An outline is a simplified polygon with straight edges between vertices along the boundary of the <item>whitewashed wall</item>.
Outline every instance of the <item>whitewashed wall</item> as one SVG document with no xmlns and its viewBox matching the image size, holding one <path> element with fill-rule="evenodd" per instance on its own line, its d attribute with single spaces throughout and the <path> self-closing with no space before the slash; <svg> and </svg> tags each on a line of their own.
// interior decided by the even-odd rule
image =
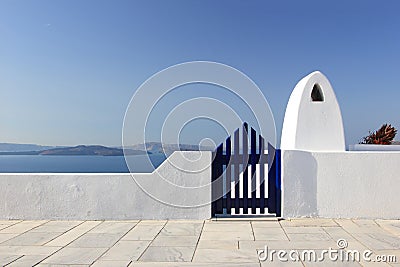
<svg viewBox="0 0 400 267">
<path fill-rule="evenodd" d="M 282 216 L 286 218 L 296 217 L 356 218 L 375 218 L 400 219 L 400 152 L 321 152 L 289 151 L 282 151 L 282 193 L 283 199 Z"/>
<path fill-rule="evenodd" d="M 136 180 L 142 185 L 151 185 L 153 193 L 161 197 L 163 201 L 158 201 L 146 194 L 129 174 L 0 174 L 0 219 L 56 219 L 79 220 L 98 220 L 109 219 L 113 220 L 128 219 L 206 219 L 211 217 L 211 189 L 210 185 L 211 169 L 211 152 L 204 152 L 198 161 L 194 162 L 188 161 L 184 158 L 199 158 L 198 152 L 175 152 L 154 172 L 150 174 L 134 174 Z M 180 186 L 171 186 L 172 182 Z M 187 207 L 194 204 L 198 207 Z M 171 202 L 178 206 L 170 205 Z"/>
</svg>

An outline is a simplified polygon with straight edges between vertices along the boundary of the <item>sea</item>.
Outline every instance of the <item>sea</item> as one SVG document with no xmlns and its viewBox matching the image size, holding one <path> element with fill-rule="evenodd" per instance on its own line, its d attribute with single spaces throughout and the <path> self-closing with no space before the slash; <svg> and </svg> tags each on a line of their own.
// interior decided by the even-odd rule
<svg viewBox="0 0 400 267">
<path fill-rule="evenodd" d="M 33 155 L 0 155 L 0 173 L 130 173 L 150 173 L 162 163 L 166 158 L 164 154 L 151 154 L 149 157 L 151 162 L 150 163 L 147 155 L 140 155 L 128 156 L 128 160 L 130 163 L 130 170 L 127 166 L 124 156 L 77 156 Z"/>
</svg>

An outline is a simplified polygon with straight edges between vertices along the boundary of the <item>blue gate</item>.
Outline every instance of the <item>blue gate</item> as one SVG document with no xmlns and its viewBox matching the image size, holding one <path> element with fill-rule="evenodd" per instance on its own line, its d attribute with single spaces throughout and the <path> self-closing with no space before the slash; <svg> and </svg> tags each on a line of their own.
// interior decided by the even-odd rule
<svg viewBox="0 0 400 267">
<path fill-rule="evenodd" d="M 249 149 L 249 134 L 247 122 L 242 125 L 242 149 L 240 149 L 240 129 L 236 130 L 233 135 L 228 137 L 225 142 L 220 144 L 213 153 L 212 172 L 212 217 L 224 216 L 249 215 L 262 215 L 273 214 L 277 216 L 281 216 L 281 195 L 280 150 L 276 149 L 268 142 L 268 151 L 265 150 L 265 140 L 261 135 L 257 135 L 256 131 L 252 127 L 250 131 L 250 152 Z"/>
</svg>

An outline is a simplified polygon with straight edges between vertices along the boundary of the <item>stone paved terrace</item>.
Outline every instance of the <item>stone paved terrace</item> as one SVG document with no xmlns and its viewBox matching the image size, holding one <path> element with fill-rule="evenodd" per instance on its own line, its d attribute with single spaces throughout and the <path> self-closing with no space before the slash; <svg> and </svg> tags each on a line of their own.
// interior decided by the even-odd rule
<svg viewBox="0 0 400 267">
<path fill-rule="evenodd" d="M 295 219 L 297 220 L 241 221 L 224 220 L 218 221 L 64 221 L 0 221 L 0 266 L 104 266 L 108 267 L 119 266 L 244 266 L 248 267 L 257 266 L 359 266 L 400 266 L 400 221 L 390 220 L 367 220 Z M 267 244 L 270 249 L 289 251 L 295 249 L 301 251 L 305 249 L 315 249 L 317 253 L 330 247 L 337 249 L 337 239 L 345 239 L 348 243 L 347 249 L 363 251 L 369 249 L 376 255 L 396 255 L 398 263 L 392 264 L 360 261 L 347 263 L 330 261 L 329 257 L 324 263 L 318 263 L 306 261 L 282 263 L 277 260 L 260 262 L 256 249 L 263 249 Z"/>
</svg>

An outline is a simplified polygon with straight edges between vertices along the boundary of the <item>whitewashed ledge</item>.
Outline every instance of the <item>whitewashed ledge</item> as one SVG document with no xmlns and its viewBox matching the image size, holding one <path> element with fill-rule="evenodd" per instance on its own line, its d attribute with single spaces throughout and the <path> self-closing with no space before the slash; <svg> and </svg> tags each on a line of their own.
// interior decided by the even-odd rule
<svg viewBox="0 0 400 267">
<path fill-rule="evenodd" d="M 357 144 L 353 145 L 350 145 L 349 147 L 349 151 L 400 151 L 400 145 L 383 145 L 365 144 Z"/>
<path fill-rule="evenodd" d="M 130 174 L 112 174 L 100 173 L 81 174 L 77 173 L 61 174 L 40 174 L 36 173 L 28 174 L 0 174 L 0 219 L 49 220 L 119 220 L 142 219 L 208 219 L 211 215 L 211 188 L 210 184 L 211 170 L 211 152 L 205 152 L 197 162 L 187 165 L 197 168 L 199 164 L 207 167 L 188 173 L 186 163 L 182 171 L 175 166 L 183 163 L 184 158 L 197 157 L 196 152 L 175 152 L 152 173 L 144 174 L 134 174 L 135 181 Z M 152 189 L 163 201 L 158 201 L 143 191 L 136 181 L 149 185 Z M 184 206 L 196 205 L 197 207 L 184 207 Z M 190 189 L 182 189 L 185 187 L 193 187 Z M 175 184 L 180 186 L 171 186 Z"/>
</svg>

